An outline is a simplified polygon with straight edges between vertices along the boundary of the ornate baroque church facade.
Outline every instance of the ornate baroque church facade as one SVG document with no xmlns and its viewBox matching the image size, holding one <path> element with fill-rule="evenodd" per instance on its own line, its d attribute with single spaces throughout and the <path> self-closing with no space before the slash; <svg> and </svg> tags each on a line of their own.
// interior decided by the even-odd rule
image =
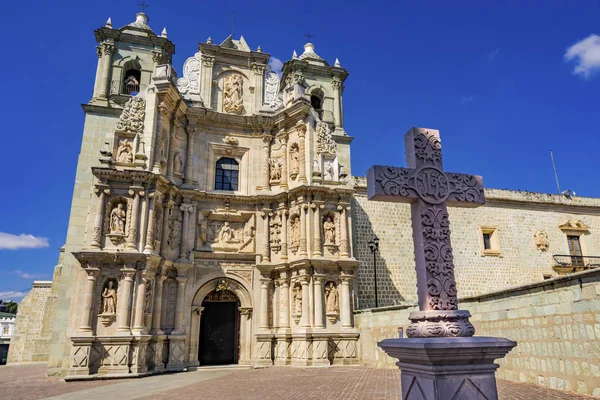
<svg viewBox="0 0 600 400">
<path fill-rule="evenodd" d="M 355 310 L 374 307 L 373 255 L 365 244 L 376 235 L 382 239 L 378 256 L 379 306 L 413 303 L 416 297 L 409 205 L 367 202 L 364 178 L 351 177 L 350 137 L 345 130 L 342 96 L 348 72 L 336 61 L 333 66 L 316 54 L 313 44 L 305 44 L 303 53 L 285 62 L 280 76 L 268 67 L 270 55 L 230 36 L 218 45 L 209 38 L 184 64 L 179 78 L 170 62 L 175 49 L 165 30 L 159 35 L 150 30 L 146 14 L 138 13 L 135 22 L 116 30 L 110 22 L 96 30 L 98 65 L 92 99 L 82 106 L 86 116 L 67 237 L 51 285 L 37 303 L 36 347 L 19 321 L 8 362 L 48 361 L 49 373 L 76 379 L 92 375 L 146 374 L 213 364 L 316 366 L 361 363 L 360 327 L 355 325 Z M 467 297 L 556 276 L 560 271 L 552 267 L 553 254 L 581 253 L 600 254 L 600 204 L 598 200 L 487 189 L 487 206 L 472 210 L 450 209 L 458 291 Z M 21 313 L 33 312 L 26 300 Z"/>
</svg>

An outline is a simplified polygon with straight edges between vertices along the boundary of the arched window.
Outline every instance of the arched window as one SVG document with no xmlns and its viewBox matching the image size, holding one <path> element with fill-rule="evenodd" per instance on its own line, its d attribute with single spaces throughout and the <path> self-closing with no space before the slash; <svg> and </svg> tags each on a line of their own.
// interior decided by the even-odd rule
<svg viewBox="0 0 600 400">
<path fill-rule="evenodd" d="M 222 158 L 217 161 L 216 165 L 215 182 L 215 190 L 238 191 L 239 165 L 235 159 L 229 158 Z"/>
<path fill-rule="evenodd" d="M 124 64 L 124 69 L 125 73 L 124 73 L 123 77 L 121 94 L 131 95 L 133 96 L 137 94 L 140 89 L 141 71 L 141 67 L 139 63 L 135 60 L 130 60 Z"/>
<path fill-rule="evenodd" d="M 315 89 L 311 94 L 310 98 L 312 107 L 317 111 L 320 111 L 322 108 L 322 104 L 324 96 L 324 93 L 319 89 Z"/>
</svg>

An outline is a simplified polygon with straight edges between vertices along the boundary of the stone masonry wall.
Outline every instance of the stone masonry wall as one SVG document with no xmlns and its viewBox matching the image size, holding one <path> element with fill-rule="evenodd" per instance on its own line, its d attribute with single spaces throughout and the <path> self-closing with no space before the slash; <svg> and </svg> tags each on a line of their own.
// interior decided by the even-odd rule
<svg viewBox="0 0 600 400">
<path fill-rule="evenodd" d="M 518 342 L 518 346 L 511 351 L 506 358 L 497 361 L 500 367 L 497 373 L 497 378 L 533 383 L 550 388 L 600 396 L 600 268 L 481 296 L 462 299 L 459 308 L 469 310 L 478 336 L 505 337 Z M 397 338 L 399 326 L 405 330 L 408 325 L 408 315 L 415 307 L 409 305 L 373 310 L 358 311 L 354 317 L 361 336 L 360 343 L 363 363 L 370 366 L 394 368 L 397 360 L 390 357 L 377 347 L 377 342 L 387 338 Z"/>
<path fill-rule="evenodd" d="M 600 256 L 600 199 L 573 197 L 493 189 L 485 189 L 486 205 L 476 208 L 464 208 L 448 207 L 458 293 L 463 296 L 474 296 L 538 281 L 557 275 L 552 268 L 554 254 L 569 254 L 567 236 L 558 226 L 570 219 L 581 220 L 591 228 L 581 236 L 583 254 L 587 256 Z M 373 256 L 368 247 L 368 241 L 377 235 L 381 241 L 377 256 L 377 278 L 379 307 L 416 302 L 416 276 L 414 268 L 414 255 L 409 204 L 367 201 L 364 178 L 356 178 L 358 192 L 353 199 L 354 254 L 361 264 L 357 274 L 358 309 L 374 308 Z M 500 251 L 499 255 L 482 255 L 482 226 L 496 226 Z M 548 233 L 549 247 L 545 252 L 535 246 L 534 234 L 539 229 Z"/>
<path fill-rule="evenodd" d="M 54 319 L 52 314 L 54 298 L 51 295 L 51 281 L 36 281 L 30 291 L 22 300 L 19 304 L 14 335 L 12 336 L 8 354 L 8 363 L 46 362 L 48 358 L 49 344 L 51 325 Z"/>
</svg>

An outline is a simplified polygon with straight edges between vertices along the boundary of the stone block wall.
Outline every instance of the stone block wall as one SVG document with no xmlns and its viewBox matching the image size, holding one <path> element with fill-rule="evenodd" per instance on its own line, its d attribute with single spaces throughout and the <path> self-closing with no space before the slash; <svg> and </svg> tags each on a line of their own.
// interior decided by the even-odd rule
<svg viewBox="0 0 600 400">
<path fill-rule="evenodd" d="M 497 373 L 497 378 L 536 384 L 550 388 L 600 396 L 600 268 L 481 296 L 461 299 L 459 308 L 469 310 L 478 336 L 504 337 L 518 342 L 518 346 L 511 351 L 506 358 L 497 361 L 500 367 Z M 361 335 L 360 342 L 363 363 L 370 366 L 394 368 L 396 360 L 386 355 L 375 343 L 384 339 L 398 337 L 398 327 L 408 327 L 408 314 L 415 309 L 412 305 L 382 309 L 358 311 L 355 320 Z"/>
<path fill-rule="evenodd" d="M 476 296 L 557 276 L 553 269 L 555 254 L 569 254 L 567 234 L 558 227 L 567 220 L 581 220 L 590 228 L 580 236 L 584 256 L 600 256 L 600 199 L 563 196 L 495 189 L 485 189 L 486 205 L 476 208 L 464 208 L 448 207 L 458 293 L 463 296 Z M 360 262 L 357 281 L 358 303 L 357 309 L 374 308 L 373 256 L 368 247 L 368 241 L 377 236 L 381 240 L 377 257 L 377 275 L 379 307 L 392 306 L 416 301 L 416 280 L 410 210 L 410 204 L 368 201 L 366 195 L 366 180 L 354 177 L 358 191 L 353 200 L 354 255 Z M 500 254 L 482 255 L 482 228 L 491 226 L 497 229 Z M 534 232 L 544 230 L 548 236 L 549 247 L 542 251 L 535 246 Z"/>
<path fill-rule="evenodd" d="M 48 358 L 50 334 L 53 322 L 54 298 L 51 294 L 52 281 L 35 281 L 31 290 L 21 301 L 18 308 L 15 331 L 11 339 L 8 355 L 7 363 L 47 362 Z"/>
</svg>

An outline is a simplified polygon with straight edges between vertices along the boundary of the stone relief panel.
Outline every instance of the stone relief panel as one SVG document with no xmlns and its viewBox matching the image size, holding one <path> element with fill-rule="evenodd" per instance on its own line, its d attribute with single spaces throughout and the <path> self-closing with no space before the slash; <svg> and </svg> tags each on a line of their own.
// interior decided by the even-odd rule
<svg viewBox="0 0 600 400">
<path fill-rule="evenodd" d="M 542 230 L 537 230 L 534 234 L 534 242 L 536 246 L 537 249 L 543 252 L 547 251 L 549 248 L 549 240 L 546 231 Z"/>
<path fill-rule="evenodd" d="M 280 79 L 277 73 L 273 72 L 270 66 L 267 66 L 265 70 L 264 83 L 264 102 L 263 104 L 273 110 L 277 109 L 283 106 L 283 93 L 279 91 L 280 85 Z"/>
<path fill-rule="evenodd" d="M 316 145 L 318 154 L 326 153 L 329 154 L 336 154 L 336 144 L 332 137 L 330 126 L 326 123 L 321 121 L 316 124 L 317 138 Z"/>
<path fill-rule="evenodd" d="M 270 183 L 273 184 L 279 183 L 281 180 L 282 176 L 283 160 L 280 158 L 270 158 L 269 161 L 269 167 Z"/>
<path fill-rule="evenodd" d="M 128 139 L 120 139 L 119 144 L 117 148 L 115 159 L 118 163 L 129 164 L 134 163 L 134 154 L 133 150 L 132 141 Z"/>
<path fill-rule="evenodd" d="M 218 210 L 215 212 L 208 212 L 208 216 L 203 213 L 202 219 L 199 222 L 196 230 L 197 234 L 196 242 L 200 251 L 226 252 L 243 253 L 251 253 L 255 252 L 255 237 L 256 223 L 254 213 L 248 212 L 223 212 Z"/>
<path fill-rule="evenodd" d="M 202 63 L 201 57 L 201 53 L 197 52 L 191 57 L 186 60 L 183 66 L 183 77 L 177 80 L 177 86 L 179 91 L 186 100 L 197 101 L 201 102 L 202 101 L 200 93 L 200 79 Z"/>
<path fill-rule="evenodd" d="M 116 125 L 116 132 L 129 132 L 139 134 L 143 134 L 145 113 L 145 100 L 140 97 L 132 97 L 127 102 Z"/>
<path fill-rule="evenodd" d="M 244 109 L 243 104 L 243 96 L 244 92 L 243 85 L 243 79 L 242 75 L 233 73 L 226 76 L 224 81 L 223 100 L 223 111 L 232 114 L 242 114 Z"/>
<path fill-rule="evenodd" d="M 290 160 L 290 164 L 289 175 L 291 180 L 295 180 L 299 174 L 300 168 L 300 154 L 299 156 L 300 149 L 298 143 L 295 142 L 290 145 L 290 152 L 289 156 Z"/>
<path fill-rule="evenodd" d="M 295 255 L 298 251 L 300 246 L 300 216 L 297 209 L 290 212 L 289 232 L 288 237 L 290 242 L 289 247 L 290 251 Z"/>
</svg>

